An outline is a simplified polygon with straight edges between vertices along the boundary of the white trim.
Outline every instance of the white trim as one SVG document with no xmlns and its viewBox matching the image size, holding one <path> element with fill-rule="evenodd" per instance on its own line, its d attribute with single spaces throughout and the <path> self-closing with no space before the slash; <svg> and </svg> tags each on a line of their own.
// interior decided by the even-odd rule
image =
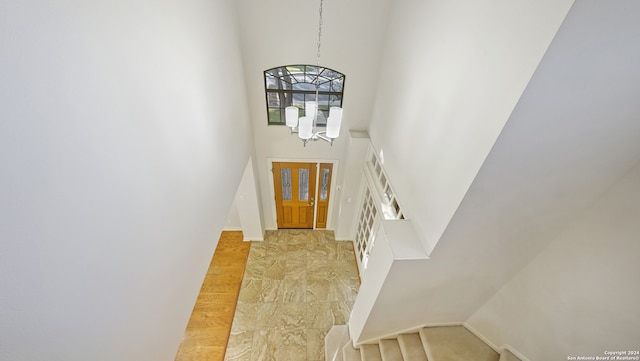
<svg viewBox="0 0 640 361">
<path fill-rule="evenodd" d="M 338 192 L 337 176 L 339 169 L 339 160 L 334 160 L 330 161 L 322 161 L 318 162 L 318 170 L 320 163 L 332 163 L 330 184 L 329 193 L 329 199 L 327 217 L 327 225 L 325 229 L 329 230 L 333 230 L 335 234 L 335 228 L 333 222 L 334 209 L 336 204 L 340 203 L 335 201 L 340 198 L 340 194 Z M 318 179 L 320 180 L 321 173 L 318 171 Z M 317 185 L 316 189 L 319 191 L 319 187 Z M 319 197 L 317 197 L 316 200 L 317 201 Z"/>
<path fill-rule="evenodd" d="M 229 227 L 225 226 L 224 228 L 223 226 L 223 231 L 242 231 L 242 228 L 240 227 Z"/>
<path fill-rule="evenodd" d="M 500 353 L 499 349 L 496 345 L 483 335 L 470 325 L 466 322 L 465 322 L 461 324 L 463 326 L 481 340 L 495 351 L 498 353 Z"/>
<path fill-rule="evenodd" d="M 503 350 L 507 350 L 512 353 L 522 361 L 529 361 L 529 359 L 524 356 L 513 348 L 507 344 L 504 344 L 500 347 L 497 346 L 482 334 L 465 321 L 462 325 L 495 351 L 501 355 Z"/>
<path fill-rule="evenodd" d="M 517 357 L 522 361 L 530 361 L 530 360 L 519 352 L 517 351 L 509 345 L 508 344 L 504 344 L 501 348 L 501 350 L 507 350 Z"/>
</svg>

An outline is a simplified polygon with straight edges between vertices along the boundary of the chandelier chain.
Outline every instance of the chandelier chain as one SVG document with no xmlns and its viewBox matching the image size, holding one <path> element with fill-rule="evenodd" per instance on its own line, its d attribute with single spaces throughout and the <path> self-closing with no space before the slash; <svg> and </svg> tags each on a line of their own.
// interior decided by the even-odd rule
<svg viewBox="0 0 640 361">
<path fill-rule="evenodd" d="M 322 30 L 323 20 L 323 0 L 320 0 L 319 15 L 318 39 L 317 50 L 317 63 L 318 67 L 320 65 L 321 45 Z"/>
<path fill-rule="evenodd" d="M 317 52 L 317 71 L 319 72 L 320 69 L 321 45 L 322 30 L 323 20 L 323 0 L 320 0 L 319 15 L 318 37 Z M 319 92 L 319 85 L 320 81 L 319 77 L 319 73 L 316 76 L 315 93 L 315 98 L 316 104 L 315 113 L 313 119 L 313 129 L 316 129 L 317 122 L 317 118 L 320 111 Z"/>
</svg>

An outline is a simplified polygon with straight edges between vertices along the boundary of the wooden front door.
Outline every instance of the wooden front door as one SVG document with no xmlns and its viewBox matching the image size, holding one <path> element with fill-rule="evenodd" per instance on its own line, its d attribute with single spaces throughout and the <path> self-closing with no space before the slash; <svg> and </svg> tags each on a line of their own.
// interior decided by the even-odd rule
<svg viewBox="0 0 640 361">
<path fill-rule="evenodd" d="M 316 193 L 316 163 L 273 162 L 273 170 L 277 218 L 278 228 L 301 228 L 312 229 L 314 220 L 315 199 Z"/>
</svg>

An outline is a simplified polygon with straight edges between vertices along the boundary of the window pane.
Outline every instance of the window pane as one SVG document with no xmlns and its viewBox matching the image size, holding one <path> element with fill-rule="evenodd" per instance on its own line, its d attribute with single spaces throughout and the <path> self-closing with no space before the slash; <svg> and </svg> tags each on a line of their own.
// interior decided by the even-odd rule
<svg viewBox="0 0 640 361">
<path fill-rule="evenodd" d="M 310 101 L 314 101 L 316 100 L 316 96 L 315 93 L 306 93 L 308 94 L 304 94 L 304 98 L 306 102 Z"/>
<path fill-rule="evenodd" d="M 399 213 L 400 209 L 400 208 L 396 200 L 394 199 L 392 203 L 392 205 L 397 215 Z"/>
<path fill-rule="evenodd" d="M 335 95 L 331 95 L 329 100 L 330 106 L 336 106 L 341 107 L 342 105 L 342 97 L 340 96 Z"/>
<path fill-rule="evenodd" d="M 328 114 L 328 111 L 319 111 L 316 123 L 316 125 L 321 126 L 326 126 Z"/>
<path fill-rule="evenodd" d="M 269 74 L 265 74 L 266 88 L 269 89 L 276 89 L 277 85 L 277 81 L 275 77 L 273 75 Z"/>
<path fill-rule="evenodd" d="M 280 103 L 282 108 L 293 105 L 292 104 L 293 96 L 293 94 L 285 92 L 281 92 L 279 93 L 280 99 Z"/>
<path fill-rule="evenodd" d="M 293 84 L 292 89 L 295 91 L 315 91 L 315 85 L 311 83 L 303 82 L 305 83 L 299 83 Z"/>
<path fill-rule="evenodd" d="M 280 79 L 280 80 L 281 81 L 276 84 L 279 85 L 279 89 L 288 90 L 292 89 L 294 80 L 292 77 L 288 76 L 285 76 Z"/>
<path fill-rule="evenodd" d="M 282 200 L 292 200 L 291 168 L 282 168 L 281 171 L 282 193 Z"/>
<path fill-rule="evenodd" d="M 280 94 L 276 92 L 269 92 L 268 91 L 267 96 L 268 107 L 280 107 L 281 102 L 280 99 Z"/>
<path fill-rule="evenodd" d="M 306 72 L 310 74 L 315 77 L 318 75 L 320 68 L 319 68 L 316 66 L 311 65 L 307 65 L 306 68 Z"/>
<path fill-rule="evenodd" d="M 302 73 L 292 73 L 293 76 L 295 80 L 295 82 L 300 83 L 306 83 L 308 82 L 306 78 L 306 74 Z"/>
<path fill-rule="evenodd" d="M 305 66 L 303 65 L 289 65 L 291 66 L 282 67 L 285 69 L 289 72 L 293 73 L 297 73 L 304 72 Z"/>
<path fill-rule="evenodd" d="M 278 108 L 269 108 L 269 123 L 282 123 L 281 114 L 281 110 Z"/>
<path fill-rule="evenodd" d="M 387 185 L 385 191 L 385 195 L 387 199 L 387 201 L 390 201 L 393 197 L 393 192 L 389 185 Z"/>
<path fill-rule="evenodd" d="M 328 69 L 324 69 L 321 74 L 326 77 L 329 78 L 338 78 L 342 76 L 342 74 L 340 74 L 332 70 Z"/>
<path fill-rule="evenodd" d="M 309 170 L 305 168 L 301 169 L 303 168 L 299 169 L 299 197 L 298 197 L 300 201 L 304 201 L 308 200 L 308 176 Z"/>
<path fill-rule="evenodd" d="M 331 81 L 321 77 L 319 78 L 318 79 L 318 87 L 320 91 L 326 92 L 330 92 L 331 90 Z"/>
<path fill-rule="evenodd" d="M 337 79 L 332 81 L 331 84 L 331 90 L 335 92 L 341 92 L 343 87 L 343 79 L 341 78 L 342 79 Z"/>
<path fill-rule="evenodd" d="M 304 109 L 304 94 L 294 94 L 292 98 L 292 105 L 297 107 L 301 109 Z"/>
<path fill-rule="evenodd" d="M 321 180 L 320 200 L 327 200 L 329 181 L 329 170 L 328 168 L 324 168 L 322 169 Z"/>
<path fill-rule="evenodd" d="M 380 176 L 380 185 L 383 187 L 385 187 L 387 183 L 386 177 L 383 171 L 382 173 L 381 171 Z"/>
<path fill-rule="evenodd" d="M 319 94 L 318 97 L 319 108 L 322 110 L 329 110 L 329 95 L 323 94 Z"/>
</svg>

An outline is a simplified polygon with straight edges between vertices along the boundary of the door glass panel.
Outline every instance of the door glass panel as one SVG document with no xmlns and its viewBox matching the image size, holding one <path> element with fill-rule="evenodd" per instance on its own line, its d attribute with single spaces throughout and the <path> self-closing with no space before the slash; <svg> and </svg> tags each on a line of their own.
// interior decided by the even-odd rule
<svg viewBox="0 0 640 361">
<path fill-rule="evenodd" d="M 281 170 L 282 192 L 282 200 L 292 200 L 292 191 L 291 168 L 282 168 Z"/>
<path fill-rule="evenodd" d="M 308 179 L 309 169 L 305 168 L 300 168 L 299 171 L 299 199 L 300 201 L 304 201 L 308 200 Z"/>
<path fill-rule="evenodd" d="M 329 169 L 327 168 L 323 168 L 322 170 L 321 179 L 320 200 L 324 200 L 323 201 L 327 200 L 328 191 L 329 177 Z"/>
</svg>

